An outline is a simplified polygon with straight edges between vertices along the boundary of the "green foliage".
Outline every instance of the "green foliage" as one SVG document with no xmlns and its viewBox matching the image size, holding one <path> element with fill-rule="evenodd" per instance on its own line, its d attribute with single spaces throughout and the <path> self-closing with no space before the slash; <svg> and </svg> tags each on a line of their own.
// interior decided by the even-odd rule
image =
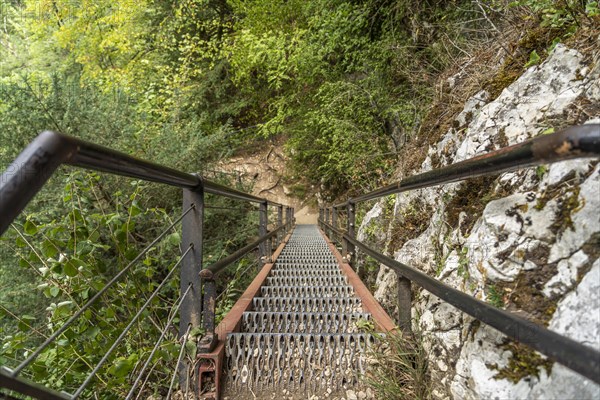
<svg viewBox="0 0 600 400">
<path fill-rule="evenodd" d="M 540 63 L 541 59 L 536 50 L 534 50 L 530 53 L 529 60 L 525 65 L 525 68 L 527 68 L 531 66 L 536 65 Z"/>
<path fill-rule="evenodd" d="M 386 333 L 385 337 L 380 337 L 380 344 L 374 347 L 370 354 L 374 361 L 367 372 L 367 384 L 374 389 L 377 398 L 398 400 L 403 399 L 429 399 L 431 395 L 431 384 L 428 366 L 428 354 L 424 348 L 421 336 L 418 332 L 413 336 L 403 336 L 399 331 Z"/>
<path fill-rule="evenodd" d="M 504 308 L 504 301 L 502 291 L 495 286 L 493 285 L 492 285 L 488 287 L 487 299 L 489 303 L 498 308 Z"/>
<path fill-rule="evenodd" d="M 38 302 L 36 315 L 19 317 L 18 332 L 4 334 L 0 357 L 5 361 L 21 359 L 38 344 L 41 337 L 56 330 L 83 304 L 105 286 L 107 282 L 133 260 L 144 246 L 171 220 L 165 209 L 145 208 L 138 200 L 147 187 L 135 180 L 127 191 L 118 191 L 109 197 L 102 190 L 102 180 L 95 174 L 77 172 L 67 176 L 61 202 L 67 213 L 59 217 L 40 212 L 28 215 L 23 224 L 17 224 L 9 233 L 5 242 L 20 259 L 19 266 L 23 273 L 36 273 L 37 292 L 47 298 Z M 142 262 L 136 265 L 58 338 L 56 344 L 45 349 L 26 372 L 30 378 L 53 387 L 71 391 L 79 385 L 108 349 L 173 265 L 179 251 L 179 238 L 171 234 L 148 252 Z M 130 383 L 126 377 L 140 359 L 148 355 L 158 334 L 157 329 L 167 320 L 170 307 L 178 296 L 179 290 L 177 279 L 172 279 L 163 288 L 141 320 L 126 337 L 124 343 L 99 373 L 95 393 L 111 398 L 116 394 L 124 395 Z M 173 371 L 168 363 L 178 356 L 173 346 L 166 345 L 159 356 L 165 360 L 156 367 L 165 372 Z M 39 312 L 41 304 L 47 304 L 46 308 Z"/>
<path fill-rule="evenodd" d="M 527 8 L 540 17 L 542 27 L 557 28 L 569 28 L 570 33 L 573 33 L 575 27 L 581 24 L 581 18 L 588 18 L 598 16 L 598 1 L 564 0 L 557 1 L 551 0 L 518 0 L 510 3 L 508 6 L 513 7 Z"/>
</svg>

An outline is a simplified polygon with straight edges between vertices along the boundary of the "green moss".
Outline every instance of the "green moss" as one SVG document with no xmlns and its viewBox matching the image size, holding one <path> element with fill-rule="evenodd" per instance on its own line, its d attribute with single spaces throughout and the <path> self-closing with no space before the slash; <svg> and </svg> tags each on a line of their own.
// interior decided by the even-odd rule
<svg viewBox="0 0 600 400">
<path fill-rule="evenodd" d="M 504 308 L 503 291 L 499 289 L 494 285 L 490 285 L 488 288 L 487 297 L 488 302 L 492 305 L 498 308 Z"/>
<path fill-rule="evenodd" d="M 548 375 L 551 373 L 553 362 L 544 358 L 532 349 L 525 345 L 515 342 L 510 342 L 503 345 L 502 348 L 512 353 L 507 366 L 499 369 L 498 364 L 488 365 L 489 368 L 499 371 L 494 377 L 495 380 L 506 379 L 516 384 L 526 377 L 533 376 L 539 378 L 540 374 L 541 368 L 545 369 Z"/>
<path fill-rule="evenodd" d="M 392 228 L 389 248 L 392 252 L 402 247 L 407 241 L 416 237 L 426 230 L 434 210 L 430 205 L 425 204 L 419 197 L 411 202 L 408 206 L 399 211 L 394 221 Z"/>
<path fill-rule="evenodd" d="M 567 197 L 558 202 L 559 208 L 555 216 L 555 219 L 550 228 L 555 234 L 560 235 L 568 229 L 575 231 L 575 227 L 572 218 L 572 214 L 580 210 L 583 206 L 579 200 L 580 187 L 576 186 L 568 193 Z"/>
<path fill-rule="evenodd" d="M 496 74 L 485 85 L 485 89 L 489 92 L 492 99 L 496 98 L 503 90 L 514 82 L 521 76 L 526 65 L 530 62 L 530 58 L 533 53 L 540 57 L 536 59 L 536 63 L 544 62 L 548 55 L 548 50 L 555 39 L 563 33 L 562 29 L 553 28 L 547 27 L 537 26 L 531 29 L 524 29 L 525 35 L 518 43 L 517 47 L 513 53 L 505 58 L 504 62 Z"/>
<path fill-rule="evenodd" d="M 488 177 L 473 178 L 462 183 L 459 189 L 446 207 L 447 213 L 447 221 L 450 226 L 454 228 L 458 228 L 460 212 L 464 212 L 465 216 L 460 227 L 462 235 L 466 236 L 469 234 L 475 223 L 483 211 L 488 202 L 502 196 L 503 193 L 494 191 L 494 184 L 497 176 L 486 176 Z"/>
</svg>

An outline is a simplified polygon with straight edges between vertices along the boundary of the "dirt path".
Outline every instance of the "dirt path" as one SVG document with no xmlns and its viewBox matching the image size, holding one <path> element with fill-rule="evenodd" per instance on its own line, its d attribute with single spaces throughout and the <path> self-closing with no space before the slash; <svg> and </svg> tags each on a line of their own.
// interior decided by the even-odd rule
<svg viewBox="0 0 600 400">
<path fill-rule="evenodd" d="M 295 192 L 293 185 L 286 182 L 286 160 L 281 143 L 274 143 L 262 151 L 252 154 L 236 156 L 220 162 L 217 166 L 216 170 L 228 173 L 235 173 L 243 182 L 249 182 L 253 184 L 252 194 L 283 204 L 287 204 L 295 208 L 296 220 L 298 224 L 316 224 L 318 216 L 316 192 L 313 188 L 303 188 L 304 195 L 301 200 L 298 196 L 291 195 Z"/>
</svg>

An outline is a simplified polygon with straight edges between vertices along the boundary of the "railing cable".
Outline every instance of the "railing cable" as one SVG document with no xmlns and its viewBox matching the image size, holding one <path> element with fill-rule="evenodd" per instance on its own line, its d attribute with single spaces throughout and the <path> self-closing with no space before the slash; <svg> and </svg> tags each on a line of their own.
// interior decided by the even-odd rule
<svg viewBox="0 0 600 400">
<path fill-rule="evenodd" d="M 82 384 L 73 395 L 73 399 L 77 399 L 82 393 L 95 376 L 102 366 L 108 359 L 112 353 L 125 337 L 125 336 L 131 329 L 137 320 L 148 307 L 153 299 L 157 296 L 159 292 L 173 274 L 184 259 L 193 247 L 191 245 L 184 253 L 159 285 L 132 319 L 98 363 Z"/>
<path fill-rule="evenodd" d="M 53 334 L 46 339 L 32 354 L 13 370 L 11 375 L 15 377 L 19 375 L 21 371 L 25 368 L 39 356 L 44 349 L 66 331 L 71 324 L 77 319 L 99 298 L 113 285 L 155 245 L 178 223 L 196 206 L 192 205 L 178 218 L 144 249 L 122 270 L 114 277 L 97 293 L 68 320 Z"/>
<path fill-rule="evenodd" d="M 131 388 L 125 400 L 128 400 L 132 398 L 133 394 L 143 375 L 150 363 L 154 355 L 163 341 L 169 328 L 177 313 L 181 305 L 187 296 L 193 286 L 190 284 L 187 289 L 184 293 L 179 299 L 176 305 L 172 310 L 172 314 L 168 320 L 162 332 L 150 354 L 146 360 L 141 370 L 136 379 L 133 383 Z M 142 385 L 140 392 L 143 390 L 144 386 Z"/>
<path fill-rule="evenodd" d="M 191 329 L 191 325 L 189 325 L 184 336 L 182 338 L 181 348 L 179 354 L 178 358 L 177 365 L 180 365 L 181 362 L 185 351 L 186 345 L 188 339 L 189 333 Z M 177 376 L 177 368 L 175 368 L 170 383 L 168 392 L 165 400 L 169 400 L 171 397 L 172 390 Z"/>
</svg>

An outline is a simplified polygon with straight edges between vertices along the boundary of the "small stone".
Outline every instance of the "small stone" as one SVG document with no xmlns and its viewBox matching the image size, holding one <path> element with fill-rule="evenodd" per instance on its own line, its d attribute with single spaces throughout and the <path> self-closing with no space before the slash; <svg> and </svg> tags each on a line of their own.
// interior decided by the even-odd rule
<svg viewBox="0 0 600 400">
<path fill-rule="evenodd" d="M 347 400 L 358 400 L 358 398 L 356 392 L 352 390 L 347 390 L 346 392 Z"/>
<path fill-rule="evenodd" d="M 365 399 L 367 398 L 367 394 L 363 391 L 359 391 L 357 395 L 359 399 Z"/>
</svg>

